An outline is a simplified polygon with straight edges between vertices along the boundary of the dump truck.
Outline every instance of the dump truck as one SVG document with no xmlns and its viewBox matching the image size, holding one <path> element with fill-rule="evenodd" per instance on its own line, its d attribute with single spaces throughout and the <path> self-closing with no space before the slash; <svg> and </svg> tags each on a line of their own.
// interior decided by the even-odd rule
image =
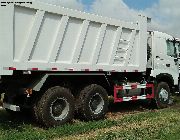
<svg viewBox="0 0 180 140">
<path fill-rule="evenodd" d="M 169 105 L 171 94 L 178 86 L 179 69 L 176 45 L 176 40 L 173 36 L 157 31 L 148 31 L 147 29 L 150 19 L 142 15 L 136 16 L 137 18 L 131 22 L 110 18 L 100 16 L 66 8 L 35 1 L 24 1 L 22 2 L 13 0 L 15 1 L 1 1 L 0 16 L 0 90 L 4 95 L 3 106 L 7 111 L 11 113 L 15 111 L 20 113 L 29 110 L 38 122 L 48 127 L 62 125 L 73 120 L 75 114 L 81 119 L 87 121 L 98 120 L 104 118 L 108 110 L 109 96 L 114 97 L 114 103 L 142 100 L 147 100 L 150 105 L 154 105 L 159 108 L 163 108 Z"/>
</svg>

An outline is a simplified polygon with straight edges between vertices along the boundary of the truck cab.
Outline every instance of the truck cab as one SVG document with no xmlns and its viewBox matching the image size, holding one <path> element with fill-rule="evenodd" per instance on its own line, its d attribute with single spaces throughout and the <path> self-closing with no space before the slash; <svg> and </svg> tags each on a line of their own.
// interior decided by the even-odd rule
<svg viewBox="0 0 180 140">
<path fill-rule="evenodd" d="M 171 85 L 177 87 L 178 87 L 179 72 L 178 53 L 177 44 L 174 38 L 174 37 L 171 36 L 165 33 L 155 31 L 153 32 L 149 32 L 149 37 L 148 46 L 150 46 L 151 50 L 151 56 L 148 61 L 148 67 L 152 66 L 151 67 L 151 76 L 157 79 L 167 79 L 167 82 Z"/>
</svg>

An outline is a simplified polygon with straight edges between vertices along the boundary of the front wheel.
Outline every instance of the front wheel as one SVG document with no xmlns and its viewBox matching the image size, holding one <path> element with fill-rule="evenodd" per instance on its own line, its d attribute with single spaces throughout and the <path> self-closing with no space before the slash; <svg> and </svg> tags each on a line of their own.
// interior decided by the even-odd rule
<svg viewBox="0 0 180 140">
<path fill-rule="evenodd" d="M 161 82 L 159 83 L 158 83 L 155 89 L 155 103 L 157 108 L 164 108 L 168 107 L 170 100 L 171 95 L 169 85 L 165 82 Z"/>
</svg>

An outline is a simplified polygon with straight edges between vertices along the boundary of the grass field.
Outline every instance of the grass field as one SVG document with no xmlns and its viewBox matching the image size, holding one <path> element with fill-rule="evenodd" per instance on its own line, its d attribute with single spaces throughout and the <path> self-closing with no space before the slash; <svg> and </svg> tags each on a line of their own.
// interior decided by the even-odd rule
<svg viewBox="0 0 180 140">
<path fill-rule="evenodd" d="M 32 140 L 51 139 L 58 140 L 62 139 L 68 140 L 95 139 L 102 140 L 125 139 L 132 140 L 136 139 L 141 140 L 141 139 L 146 140 L 158 139 L 165 140 L 180 140 L 180 97 L 176 97 L 174 105 L 168 108 L 160 110 L 151 110 L 143 108 L 139 102 L 135 103 L 124 103 L 112 105 L 108 114 L 107 115 L 105 120 L 98 121 L 94 122 L 83 122 L 76 120 L 70 124 L 55 128 L 46 129 L 40 127 L 29 118 L 31 117 L 24 117 L 18 116 L 20 117 L 11 116 L 4 111 L 5 110 L 0 111 L 0 139 L 5 140 Z"/>
</svg>

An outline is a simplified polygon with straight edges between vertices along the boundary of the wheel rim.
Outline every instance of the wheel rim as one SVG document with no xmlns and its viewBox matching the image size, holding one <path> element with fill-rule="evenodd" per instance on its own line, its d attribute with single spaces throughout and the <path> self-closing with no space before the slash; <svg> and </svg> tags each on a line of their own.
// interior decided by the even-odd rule
<svg viewBox="0 0 180 140">
<path fill-rule="evenodd" d="M 102 97 L 99 93 L 96 93 L 91 99 L 89 103 L 89 107 L 91 111 L 95 114 L 97 114 L 101 113 L 101 112 L 103 109 L 104 105 L 104 101 Z"/>
<path fill-rule="evenodd" d="M 66 99 L 62 98 L 60 98 L 56 99 L 51 105 L 50 110 L 51 115 L 56 121 L 65 119 L 67 116 L 69 112 L 69 104 Z"/>
<path fill-rule="evenodd" d="M 169 94 L 167 90 L 163 88 L 160 90 L 159 97 L 159 99 L 164 102 L 167 102 L 169 97 Z"/>
</svg>

